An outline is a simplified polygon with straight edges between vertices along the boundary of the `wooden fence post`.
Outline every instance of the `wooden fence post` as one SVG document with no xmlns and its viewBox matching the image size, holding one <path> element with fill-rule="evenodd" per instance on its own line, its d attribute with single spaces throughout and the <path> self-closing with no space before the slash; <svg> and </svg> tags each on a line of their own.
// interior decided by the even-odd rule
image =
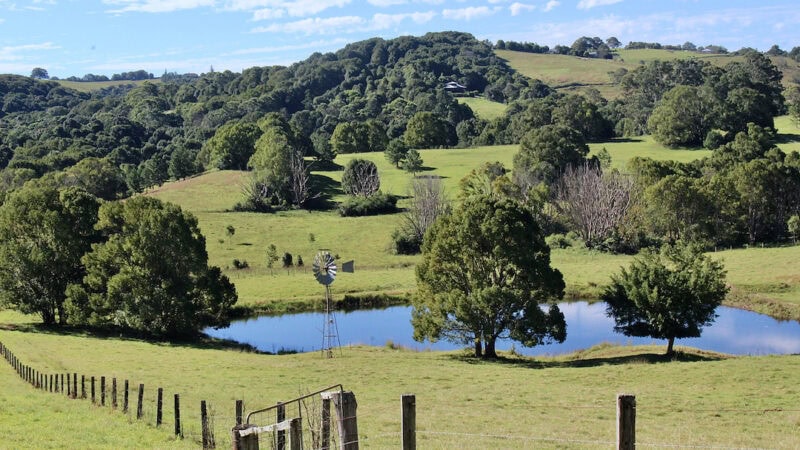
<svg viewBox="0 0 800 450">
<path fill-rule="evenodd" d="M 182 436 L 180 418 L 180 398 L 179 394 L 174 394 L 174 432 L 176 436 Z"/>
<path fill-rule="evenodd" d="M 53 384 L 54 376 L 51 374 L 49 377 L 49 389 L 51 393 L 54 392 L 54 388 Z"/>
<path fill-rule="evenodd" d="M 163 388 L 159 387 L 157 393 L 157 406 L 156 425 L 157 427 L 161 425 L 162 423 L 162 406 Z"/>
<path fill-rule="evenodd" d="M 211 449 L 215 448 L 215 442 L 214 438 L 210 425 L 206 401 L 202 399 L 201 404 L 201 416 L 202 438 L 203 449 Z"/>
<path fill-rule="evenodd" d="M 327 396 L 322 396 L 321 439 L 321 450 L 330 450 L 331 412 L 331 399 Z"/>
<path fill-rule="evenodd" d="M 137 413 L 137 420 L 142 418 L 143 414 L 143 405 L 144 385 L 140 383 L 138 391 Z"/>
<path fill-rule="evenodd" d="M 73 398 L 77 398 L 77 373 L 73 373 L 73 383 L 72 396 Z"/>
<path fill-rule="evenodd" d="M 81 398 L 84 399 L 86 398 L 86 392 L 85 379 L 85 375 L 81 375 Z"/>
<path fill-rule="evenodd" d="M 71 397 L 71 388 L 70 375 L 68 372 L 66 375 L 66 393 L 68 397 Z"/>
<path fill-rule="evenodd" d="M 129 402 L 129 381 L 126 379 L 124 382 L 124 386 L 123 407 L 123 413 L 127 413 L 128 412 Z"/>
<path fill-rule="evenodd" d="M 415 396 L 414 394 L 403 394 L 401 397 L 401 428 L 402 450 L 416 450 L 416 419 Z"/>
<path fill-rule="evenodd" d="M 101 375 L 100 392 L 101 402 L 101 406 L 105 406 L 105 402 L 106 382 L 106 377 Z"/>
<path fill-rule="evenodd" d="M 357 415 L 357 403 L 353 392 L 348 391 L 346 392 L 336 392 L 331 395 L 337 414 L 337 425 L 340 443 L 339 446 L 340 450 L 358 450 L 359 446 L 358 438 Z"/>
<path fill-rule="evenodd" d="M 243 421 L 243 400 L 236 400 L 235 403 L 235 411 L 236 425 L 242 425 Z"/>
<path fill-rule="evenodd" d="M 303 446 L 302 437 L 302 418 L 292 418 L 290 421 L 289 436 L 290 434 L 290 450 L 302 450 Z"/>
<path fill-rule="evenodd" d="M 91 401 L 94 405 L 96 403 L 96 399 L 95 380 L 95 376 L 92 376 L 90 380 L 91 396 Z"/>
<path fill-rule="evenodd" d="M 64 375 L 62 372 L 60 375 L 60 391 L 58 392 L 64 393 L 65 388 L 64 387 Z"/>
<path fill-rule="evenodd" d="M 259 450 L 259 438 L 257 433 L 249 434 L 245 436 L 241 436 L 240 431 L 255 427 L 255 425 L 247 424 L 238 424 L 233 427 L 231 432 L 232 444 L 232 450 Z"/>
<path fill-rule="evenodd" d="M 617 450 L 635 450 L 635 426 L 636 406 L 635 395 L 619 394 L 617 398 Z"/>
<path fill-rule="evenodd" d="M 111 394 L 112 400 L 112 409 L 116 410 L 118 405 L 117 402 L 117 380 L 114 376 L 114 378 L 112 378 L 112 390 Z"/>
<path fill-rule="evenodd" d="M 285 450 L 286 446 L 286 432 L 283 430 L 279 430 L 277 433 L 277 450 Z M 276 423 L 282 423 L 285 419 L 285 406 L 280 402 L 278 402 L 276 410 L 277 412 L 277 418 Z"/>
</svg>

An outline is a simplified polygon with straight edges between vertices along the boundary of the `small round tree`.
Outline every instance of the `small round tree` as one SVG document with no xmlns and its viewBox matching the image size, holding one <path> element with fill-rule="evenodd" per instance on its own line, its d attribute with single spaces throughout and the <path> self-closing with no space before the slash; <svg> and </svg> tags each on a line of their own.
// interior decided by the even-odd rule
<svg viewBox="0 0 800 450">
<path fill-rule="evenodd" d="M 348 194 L 355 196 L 368 197 L 377 192 L 380 187 L 380 180 L 377 167 L 374 162 L 363 159 L 352 159 L 347 165 L 343 174 L 341 183 L 343 191 Z"/>
<path fill-rule="evenodd" d="M 703 327 L 712 323 L 716 317 L 715 311 L 729 290 L 725 283 L 725 272 L 721 263 L 704 255 L 698 247 L 680 243 L 673 246 L 665 246 L 660 253 L 646 250 L 631 263 L 630 267 L 612 276 L 612 281 L 605 289 L 601 299 L 607 303 L 607 314 L 615 320 L 614 330 L 628 336 L 649 337 L 668 340 L 667 355 L 672 355 L 675 338 L 700 337 Z"/>
</svg>

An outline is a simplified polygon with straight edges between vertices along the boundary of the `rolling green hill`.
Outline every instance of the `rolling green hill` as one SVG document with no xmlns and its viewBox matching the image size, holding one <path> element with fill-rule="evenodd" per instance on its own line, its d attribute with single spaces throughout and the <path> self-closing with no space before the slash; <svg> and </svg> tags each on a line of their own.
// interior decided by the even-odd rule
<svg viewBox="0 0 800 450">
<path fill-rule="evenodd" d="M 621 93 L 620 88 L 612 83 L 608 73 L 624 68 L 629 71 L 649 61 L 695 58 L 706 60 L 717 66 L 723 66 L 743 58 L 735 55 L 704 54 L 695 52 L 665 50 L 643 49 L 627 50 L 616 50 L 617 58 L 609 60 L 550 54 L 538 54 L 496 49 L 495 54 L 507 61 L 511 67 L 527 77 L 540 80 L 560 91 L 582 91 L 588 88 L 595 88 L 605 97 L 609 99 L 617 98 Z M 800 62 L 781 56 L 771 57 L 773 62 L 783 73 L 783 84 L 786 88 L 792 83 L 796 84 L 800 83 Z"/>
</svg>

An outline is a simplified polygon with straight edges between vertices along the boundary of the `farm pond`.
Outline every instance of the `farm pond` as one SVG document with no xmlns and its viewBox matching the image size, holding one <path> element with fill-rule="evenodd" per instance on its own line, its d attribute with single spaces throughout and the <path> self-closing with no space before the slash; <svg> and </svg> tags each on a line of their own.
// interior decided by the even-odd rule
<svg viewBox="0 0 800 450">
<path fill-rule="evenodd" d="M 765 315 L 729 307 L 720 306 L 717 310 L 718 317 L 712 325 L 704 328 L 700 338 L 676 339 L 675 345 L 693 347 L 705 350 L 740 355 L 790 354 L 800 353 L 800 323 L 793 321 L 779 321 Z M 230 327 L 219 329 L 209 328 L 203 331 L 210 336 L 249 344 L 262 351 L 276 353 L 283 351 L 307 352 L 320 350 L 323 346 L 324 313 L 302 313 L 277 316 L 264 316 L 231 322 Z M 338 341 L 340 346 L 359 345 L 383 346 L 389 343 L 414 350 L 454 350 L 467 346 L 444 341 L 434 343 L 414 341 L 410 306 L 396 306 L 383 309 L 360 310 L 349 312 L 338 311 L 333 315 L 335 328 L 338 332 Z M 658 344 L 666 346 L 666 340 L 629 337 L 613 332 L 613 320 L 605 315 L 606 305 L 601 302 L 591 303 L 580 301 L 558 304 L 567 321 L 567 339 L 563 342 L 527 348 L 510 340 L 499 340 L 496 347 L 498 351 L 507 351 L 513 346 L 517 353 L 527 355 L 555 355 L 574 352 L 605 342 L 622 345 Z"/>
</svg>

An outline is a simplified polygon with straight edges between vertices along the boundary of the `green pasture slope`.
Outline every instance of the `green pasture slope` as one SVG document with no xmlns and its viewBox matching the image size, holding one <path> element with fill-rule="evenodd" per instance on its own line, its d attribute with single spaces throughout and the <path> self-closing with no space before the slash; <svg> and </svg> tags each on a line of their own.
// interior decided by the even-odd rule
<svg viewBox="0 0 800 450">
<path fill-rule="evenodd" d="M 486 120 L 492 120 L 503 115 L 507 107 L 507 104 L 492 101 L 481 97 L 458 97 L 459 103 L 466 104 L 472 109 L 476 116 Z"/>
<path fill-rule="evenodd" d="M 161 79 L 155 78 L 157 79 L 139 80 L 126 80 L 106 81 L 84 82 L 61 80 L 55 80 L 64 87 L 74 89 L 81 92 L 92 92 L 111 87 L 130 85 L 139 85 L 146 82 L 155 83 L 161 83 Z"/>
<path fill-rule="evenodd" d="M 496 54 L 507 61 L 511 67 L 527 77 L 540 80 L 561 91 L 582 91 L 588 88 L 595 88 L 605 97 L 609 99 L 617 98 L 621 93 L 619 87 L 612 84 L 609 74 L 621 68 L 631 71 L 640 65 L 650 61 L 694 58 L 706 60 L 717 66 L 723 66 L 731 62 L 743 60 L 741 56 L 708 54 L 694 52 L 644 49 L 628 50 L 620 49 L 615 51 L 618 56 L 612 60 L 578 57 L 565 55 L 537 54 L 505 50 L 495 50 Z M 800 63 L 789 58 L 780 56 L 770 58 L 783 73 L 784 87 L 800 77 Z"/>
<path fill-rule="evenodd" d="M 236 285 L 241 306 L 272 312 L 321 307 L 321 291 L 310 271 L 310 264 L 319 249 L 324 248 L 339 256 L 340 261 L 355 260 L 355 274 L 340 274 L 333 286 L 334 298 L 341 299 L 346 295 L 389 295 L 403 298 L 415 290 L 414 267 L 420 257 L 391 254 L 391 233 L 403 222 L 402 214 L 343 219 L 336 211 L 293 211 L 265 214 L 232 212 L 233 205 L 240 199 L 244 172 L 217 171 L 190 179 L 166 184 L 146 194 L 178 204 L 195 214 L 206 237 L 211 264 L 221 266 Z M 731 304 L 787 318 L 800 318 L 800 280 L 792 260 L 800 260 L 800 246 L 780 248 L 718 251 L 715 255 L 725 262 L 735 294 L 727 300 Z M 595 298 L 611 275 L 631 260 L 629 256 L 607 254 L 579 249 L 565 249 L 552 252 L 553 265 L 564 273 L 568 298 Z M 486 161 L 500 161 L 510 168 L 518 146 L 505 146 L 421 151 L 426 174 L 441 176 L 447 192 L 452 199 L 456 196 L 459 179 Z M 612 156 L 612 164 L 624 171 L 628 160 L 635 155 L 686 161 L 709 155 L 706 150 L 671 150 L 654 143 L 648 135 L 639 139 L 591 144 L 593 153 L 605 147 Z M 336 162 L 343 167 L 351 158 L 365 158 L 376 162 L 381 175 L 382 191 L 406 197 L 412 176 L 390 165 L 381 153 L 339 155 Z M 270 244 L 275 244 L 280 254 L 288 252 L 303 259 L 304 267 L 283 270 L 278 262 L 273 269 L 266 268 L 265 251 Z M 342 171 L 312 172 L 316 181 L 337 187 Z M 243 270 L 232 269 L 234 259 L 247 261 L 250 267 Z M 331 201 L 342 200 L 342 193 L 332 190 Z M 231 237 L 225 232 L 228 225 L 235 226 L 235 234 Z M 787 146 L 797 145 L 800 139 L 786 138 Z M 791 132 L 781 128 L 781 135 L 791 136 Z"/>
<path fill-rule="evenodd" d="M 208 401 L 218 448 L 228 447 L 236 399 L 243 399 L 248 412 L 338 383 L 357 397 L 359 437 L 363 448 L 397 448 L 400 441 L 400 395 L 415 393 L 419 448 L 433 449 L 532 448 L 612 448 L 615 437 L 615 397 L 620 392 L 637 395 L 636 441 L 642 446 L 649 444 L 736 448 L 793 448 L 798 444 L 800 359 L 796 356 L 734 358 L 684 349 L 675 362 L 662 359 L 663 347 L 598 346 L 575 354 L 551 357 L 519 358 L 510 355 L 498 362 L 485 362 L 466 357 L 466 352 L 417 352 L 386 347 L 347 347 L 332 359 L 325 359 L 318 353 L 272 356 L 219 348 L 209 344 L 180 344 L 89 337 L 81 334 L 45 332 L 31 328 L 27 318 L 0 312 L 0 340 L 26 362 L 44 373 L 69 371 L 88 376 L 128 379 L 132 385 L 145 384 L 145 424 L 133 424 L 121 412 L 35 390 L 19 381 L 9 366 L 0 360 L 2 412 L 0 416 L 0 442 L 14 446 L 32 433 L 34 448 L 178 448 L 199 446 L 199 401 Z M 172 403 L 166 402 L 164 428 L 154 428 L 155 388 L 162 387 L 167 397 L 180 393 L 185 441 L 172 441 Z"/>
</svg>

